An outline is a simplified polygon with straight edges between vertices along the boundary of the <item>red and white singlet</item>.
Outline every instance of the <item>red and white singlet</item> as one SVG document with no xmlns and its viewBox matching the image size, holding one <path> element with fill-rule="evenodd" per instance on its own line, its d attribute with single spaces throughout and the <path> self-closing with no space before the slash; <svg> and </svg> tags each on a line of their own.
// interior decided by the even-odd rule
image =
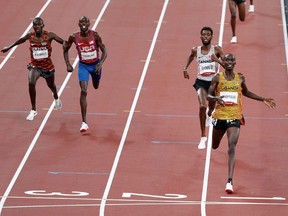
<svg viewBox="0 0 288 216">
<path fill-rule="evenodd" d="M 80 32 L 76 33 L 75 37 L 75 41 L 76 49 L 77 49 L 80 61 L 87 64 L 93 63 L 99 60 L 99 48 L 96 43 L 95 41 L 94 32 L 91 30 L 89 30 L 88 35 L 88 40 L 85 38 L 84 40 L 82 36 L 81 38 Z"/>
</svg>

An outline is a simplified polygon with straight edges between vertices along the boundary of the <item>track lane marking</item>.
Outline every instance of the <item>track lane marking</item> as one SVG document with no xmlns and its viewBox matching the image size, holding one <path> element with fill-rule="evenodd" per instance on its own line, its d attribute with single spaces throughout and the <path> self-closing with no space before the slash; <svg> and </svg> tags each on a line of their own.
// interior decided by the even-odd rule
<svg viewBox="0 0 288 216">
<path fill-rule="evenodd" d="M 116 203 L 111 203 L 106 205 L 109 206 L 167 206 L 176 205 L 180 206 L 187 205 L 191 206 L 192 205 L 199 205 L 201 201 L 170 201 L 160 200 L 162 201 L 154 200 L 132 200 L 114 199 L 110 199 L 108 200 L 112 202 L 114 201 Z M 3 208 L 8 209 L 17 209 L 38 208 L 52 208 L 59 207 L 57 208 L 70 207 L 97 207 L 101 205 L 97 203 L 90 204 L 88 203 L 77 203 L 75 204 L 53 204 L 25 205 L 21 205 L 23 206 L 16 205 L 6 206 Z M 271 202 L 267 203 L 261 202 L 222 202 L 210 201 L 212 202 L 208 202 L 205 204 L 212 206 L 216 206 L 223 205 L 221 206 L 242 205 L 266 206 L 288 207 L 288 203 Z M 42 198 L 42 200 L 63 200 L 68 201 L 66 200 L 88 201 L 98 201 L 101 199 L 74 198 L 50 198 L 46 197 L 48 198 Z M 30 197 L 30 199 L 34 199 L 32 198 Z"/>
<path fill-rule="evenodd" d="M 124 145 L 130 126 L 139 97 L 149 65 L 157 39 L 163 20 L 166 10 L 168 6 L 169 0 L 165 0 L 160 16 L 152 41 L 147 58 L 146 59 L 144 67 L 139 82 L 130 110 L 126 124 L 123 132 L 117 152 L 112 167 L 101 202 L 99 215 L 104 216 L 105 208 L 106 203 L 114 177 L 120 158 Z"/>
<path fill-rule="evenodd" d="M 286 60 L 286 71 L 288 76 L 288 39 L 287 36 L 288 38 L 287 30 L 288 32 L 287 25 L 288 20 L 286 20 L 285 11 L 285 7 L 286 9 L 284 2 L 284 0 L 278 0 L 280 1 L 282 17 L 282 21 L 283 31 L 285 48 Z"/>
<path fill-rule="evenodd" d="M 134 193 L 124 192 L 122 195 L 122 197 L 126 198 L 130 198 L 132 196 L 149 197 L 164 199 L 183 199 L 188 197 L 186 195 L 178 194 L 165 194 L 165 196 L 161 195 L 154 195 L 148 194 Z"/>
<path fill-rule="evenodd" d="M 227 197 L 223 196 L 219 198 L 224 199 L 235 199 L 240 200 L 244 199 L 249 200 L 278 200 L 276 201 L 281 200 L 285 201 L 286 199 L 287 198 L 279 197 Z"/>
<path fill-rule="evenodd" d="M 208 134 L 207 146 L 207 150 L 205 164 L 204 173 L 203 184 L 201 202 L 201 216 L 206 216 L 206 209 L 207 199 L 208 185 L 209 173 L 211 156 L 212 142 L 212 131 L 213 127 L 211 123 L 210 124 Z M 224 30 L 225 19 L 226 11 L 227 0 L 223 0 L 222 7 L 221 18 L 219 36 L 218 45 L 222 47 L 223 38 Z M 218 72 L 220 68 L 219 66 L 218 70 Z"/>
<path fill-rule="evenodd" d="M 47 173 L 55 175 L 107 175 L 110 173 L 104 172 L 68 172 L 54 171 L 50 171 Z"/>
<path fill-rule="evenodd" d="M 68 194 L 67 193 L 55 192 L 46 192 L 46 190 L 32 190 L 30 191 L 25 191 L 25 194 L 31 195 L 46 196 L 65 196 L 63 197 L 68 196 L 74 197 L 77 196 L 75 197 L 82 196 L 87 196 L 90 194 L 86 192 L 76 191 L 72 191 L 72 193 Z"/>
</svg>

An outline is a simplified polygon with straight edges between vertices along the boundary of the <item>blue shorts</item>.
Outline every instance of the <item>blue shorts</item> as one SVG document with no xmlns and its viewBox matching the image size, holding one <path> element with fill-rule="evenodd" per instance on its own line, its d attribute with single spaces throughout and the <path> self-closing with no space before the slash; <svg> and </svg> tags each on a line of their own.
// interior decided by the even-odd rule
<svg viewBox="0 0 288 216">
<path fill-rule="evenodd" d="M 96 74 L 95 71 L 95 67 L 98 63 L 100 61 L 97 61 L 97 62 L 89 64 L 83 63 L 84 62 L 79 62 L 78 69 L 78 76 L 79 82 L 82 81 L 90 82 L 89 81 L 89 76 L 90 74 L 93 80 L 94 81 L 100 81 L 101 77 L 102 69 L 99 74 Z"/>
</svg>

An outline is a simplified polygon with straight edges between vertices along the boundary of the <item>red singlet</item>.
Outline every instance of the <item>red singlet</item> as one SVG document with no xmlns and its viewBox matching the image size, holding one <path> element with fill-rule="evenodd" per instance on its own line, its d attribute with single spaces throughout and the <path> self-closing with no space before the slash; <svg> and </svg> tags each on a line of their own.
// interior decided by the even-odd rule
<svg viewBox="0 0 288 216">
<path fill-rule="evenodd" d="M 44 31 L 43 35 L 39 39 L 35 39 L 35 33 L 31 31 L 31 36 L 29 39 L 30 45 L 31 63 L 30 63 L 33 67 L 46 71 L 54 70 L 54 66 L 51 59 L 52 48 L 50 43 L 48 39 L 48 32 Z"/>
<path fill-rule="evenodd" d="M 99 50 L 98 46 L 95 41 L 94 32 L 91 30 L 89 30 L 88 35 L 88 37 L 86 38 L 81 37 L 80 32 L 76 33 L 75 38 L 75 42 L 76 48 L 78 52 L 79 58 L 81 62 L 89 64 L 98 61 L 99 57 Z"/>
</svg>

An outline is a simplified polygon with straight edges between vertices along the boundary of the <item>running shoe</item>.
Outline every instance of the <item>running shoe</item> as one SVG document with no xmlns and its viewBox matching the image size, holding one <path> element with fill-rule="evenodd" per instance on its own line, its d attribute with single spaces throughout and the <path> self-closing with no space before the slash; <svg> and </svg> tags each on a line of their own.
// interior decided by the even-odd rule
<svg viewBox="0 0 288 216">
<path fill-rule="evenodd" d="M 225 192 L 229 194 L 235 193 L 234 192 L 233 187 L 231 182 L 228 182 L 226 185 Z"/>
<path fill-rule="evenodd" d="M 33 110 L 31 110 L 29 114 L 26 118 L 26 120 L 32 121 L 33 119 L 34 121 L 34 117 L 38 114 L 37 111 Z"/>
<path fill-rule="evenodd" d="M 62 103 L 60 99 L 58 98 L 59 99 L 55 99 L 55 106 L 57 110 L 60 110 L 62 107 Z"/>
<path fill-rule="evenodd" d="M 86 132 L 89 128 L 87 123 L 83 122 L 82 123 L 80 129 L 80 131 L 81 133 Z"/>
<path fill-rule="evenodd" d="M 206 147 L 206 145 L 207 137 L 201 137 L 198 147 L 198 149 L 205 149 Z"/>
<path fill-rule="evenodd" d="M 206 127 L 209 127 L 212 121 L 212 117 L 207 115 L 208 110 L 207 109 L 206 115 L 206 119 L 205 123 Z"/>
<path fill-rule="evenodd" d="M 249 9 L 248 12 L 250 13 L 254 13 L 254 5 L 249 5 Z"/>
<path fill-rule="evenodd" d="M 237 36 L 233 36 L 230 42 L 233 43 L 237 43 Z"/>
</svg>

